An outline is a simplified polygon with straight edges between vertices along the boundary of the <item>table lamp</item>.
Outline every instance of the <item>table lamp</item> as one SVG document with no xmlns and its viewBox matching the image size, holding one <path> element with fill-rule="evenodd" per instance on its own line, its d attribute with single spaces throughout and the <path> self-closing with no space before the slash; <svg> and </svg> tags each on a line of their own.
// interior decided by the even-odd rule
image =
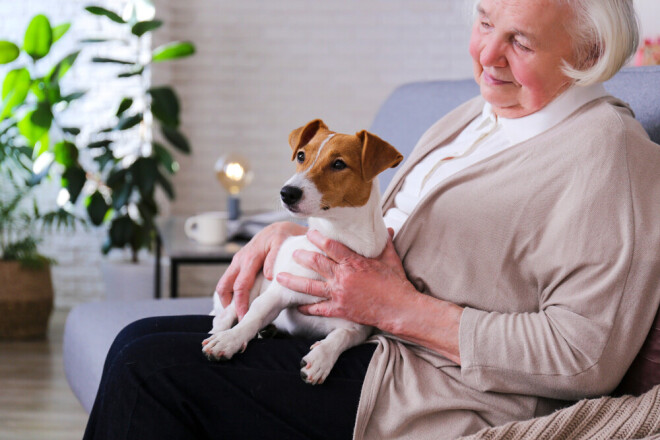
<svg viewBox="0 0 660 440">
<path fill-rule="evenodd" d="M 230 153 L 219 158 L 215 165 L 216 177 L 228 193 L 227 211 L 229 220 L 237 220 L 240 216 L 240 208 L 238 195 L 244 186 L 250 183 L 253 177 L 249 162 L 245 157 L 235 153 Z"/>
</svg>

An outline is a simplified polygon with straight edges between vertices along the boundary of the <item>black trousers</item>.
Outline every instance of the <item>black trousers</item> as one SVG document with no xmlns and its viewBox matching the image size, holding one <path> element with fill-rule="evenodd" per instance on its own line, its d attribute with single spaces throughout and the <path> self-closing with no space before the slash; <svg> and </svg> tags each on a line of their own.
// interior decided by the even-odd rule
<svg viewBox="0 0 660 440">
<path fill-rule="evenodd" d="M 255 339 L 248 344 L 247 350 L 228 361 L 210 362 L 201 351 L 201 345 L 213 323 L 210 316 L 175 316 L 142 319 L 128 326 L 118 335 L 108 353 L 100 386 L 88 423 L 84 439 L 159 439 L 351 439 L 362 383 L 375 346 L 371 344 L 362 344 L 343 353 L 324 384 L 315 386 L 304 383 L 300 376 L 300 362 L 314 341 L 292 338 Z"/>
</svg>

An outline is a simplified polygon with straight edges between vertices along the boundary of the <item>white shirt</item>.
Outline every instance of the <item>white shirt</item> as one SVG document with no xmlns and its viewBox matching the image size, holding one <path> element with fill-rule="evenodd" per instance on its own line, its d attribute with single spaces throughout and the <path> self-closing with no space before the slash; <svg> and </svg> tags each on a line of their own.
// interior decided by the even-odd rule
<svg viewBox="0 0 660 440">
<path fill-rule="evenodd" d="M 489 102 L 485 104 L 482 113 L 476 118 L 450 143 L 433 151 L 414 167 L 406 177 L 400 191 L 396 194 L 393 207 L 386 212 L 384 218 L 387 227 L 392 227 L 396 234 L 422 198 L 436 186 L 449 177 L 472 165 L 546 131 L 558 124 L 583 105 L 608 94 L 601 83 L 585 87 L 571 87 L 539 111 L 520 118 L 511 119 L 496 117 Z"/>
</svg>

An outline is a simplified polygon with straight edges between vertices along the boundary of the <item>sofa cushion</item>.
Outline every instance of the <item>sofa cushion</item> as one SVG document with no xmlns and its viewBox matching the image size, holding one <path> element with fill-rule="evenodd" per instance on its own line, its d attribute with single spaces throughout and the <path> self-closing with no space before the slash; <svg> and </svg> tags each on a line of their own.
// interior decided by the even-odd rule
<svg viewBox="0 0 660 440">
<path fill-rule="evenodd" d="M 152 300 L 90 302 L 75 307 L 68 315 L 64 332 L 63 353 L 66 377 L 74 393 L 87 411 L 91 409 L 99 384 L 106 355 L 116 335 L 128 324 L 141 318 L 153 316 L 196 314 L 208 314 L 212 308 L 212 298 L 195 298 Z"/>
</svg>

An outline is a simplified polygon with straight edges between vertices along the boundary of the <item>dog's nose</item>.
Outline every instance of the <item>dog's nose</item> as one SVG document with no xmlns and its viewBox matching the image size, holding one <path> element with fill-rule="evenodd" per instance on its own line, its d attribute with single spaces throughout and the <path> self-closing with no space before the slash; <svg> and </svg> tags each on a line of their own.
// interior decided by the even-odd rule
<svg viewBox="0 0 660 440">
<path fill-rule="evenodd" d="M 281 189 L 280 194 L 282 201 L 287 205 L 292 205 L 299 201 L 302 198 L 303 192 L 299 187 L 286 185 Z"/>
</svg>

